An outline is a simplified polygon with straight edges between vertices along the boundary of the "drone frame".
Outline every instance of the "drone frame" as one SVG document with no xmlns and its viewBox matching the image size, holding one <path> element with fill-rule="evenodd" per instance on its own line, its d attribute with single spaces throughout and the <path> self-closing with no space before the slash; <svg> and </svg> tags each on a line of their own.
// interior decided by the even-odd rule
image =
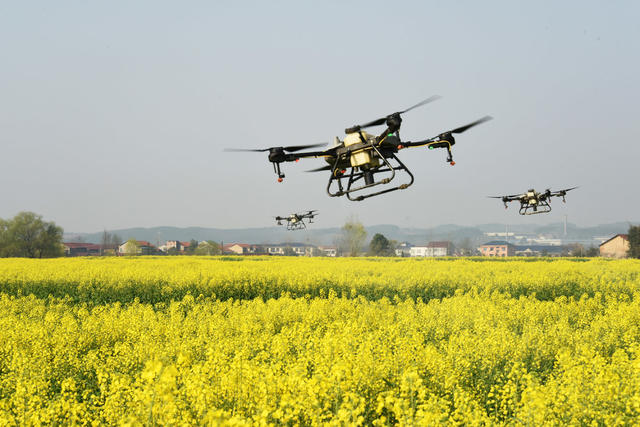
<svg viewBox="0 0 640 427">
<path fill-rule="evenodd" d="M 538 200 L 538 204 L 530 204 L 526 201 L 521 201 L 521 205 L 519 211 L 519 215 L 529 215 L 547 213 L 551 212 L 552 208 L 547 200 Z"/>
<path fill-rule="evenodd" d="M 358 132 L 363 145 L 357 144 L 355 148 L 347 147 L 344 152 L 336 155 L 336 159 L 331 169 L 331 174 L 326 188 L 327 194 L 331 197 L 337 197 L 346 195 L 349 200 L 354 201 L 361 201 L 367 198 L 407 188 L 412 185 L 414 181 L 414 177 L 410 170 L 399 159 L 392 150 L 386 149 L 384 154 L 380 151 L 373 139 L 367 142 L 360 131 Z M 382 160 L 383 165 L 372 168 L 362 168 L 358 166 L 350 166 L 351 171 L 348 175 L 344 169 L 339 168 L 341 161 L 348 161 L 354 153 L 362 150 L 372 150 L 378 158 Z M 394 187 L 353 197 L 353 193 L 380 185 L 390 183 L 396 176 L 396 171 L 404 171 L 409 175 L 410 181 Z M 380 173 L 390 173 L 390 176 L 376 181 L 374 175 Z M 359 180 L 364 180 L 364 184 L 354 186 Z M 337 191 L 332 191 L 335 182 L 337 186 Z M 394 160 L 397 164 L 396 166 L 392 165 L 390 160 Z M 347 179 L 346 189 L 342 179 Z"/>
<path fill-rule="evenodd" d="M 300 221 L 293 222 L 288 219 L 287 221 L 287 225 L 286 229 L 289 231 L 293 231 L 297 230 L 306 229 L 306 225 L 303 220 L 298 220 Z"/>
</svg>

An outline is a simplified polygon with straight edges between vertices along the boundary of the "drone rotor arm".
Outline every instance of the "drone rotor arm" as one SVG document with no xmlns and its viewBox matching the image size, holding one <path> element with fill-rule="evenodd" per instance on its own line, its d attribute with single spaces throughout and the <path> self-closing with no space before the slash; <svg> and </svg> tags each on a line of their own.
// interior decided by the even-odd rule
<svg viewBox="0 0 640 427">
<path fill-rule="evenodd" d="M 301 152 L 303 153 L 290 154 L 290 156 L 297 158 L 295 159 L 306 158 L 315 158 L 333 156 L 335 152 L 335 149 L 328 149 L 330 150 L 321 151 Z"/>
<path fill-rule="evenodd" d="M 577 186 L 575 187 L 573 187 L 566 189 L 555 191 L 550 193 L 551 196 L 565 196 L 567 192 L 580 187 Z"/>
</svg>

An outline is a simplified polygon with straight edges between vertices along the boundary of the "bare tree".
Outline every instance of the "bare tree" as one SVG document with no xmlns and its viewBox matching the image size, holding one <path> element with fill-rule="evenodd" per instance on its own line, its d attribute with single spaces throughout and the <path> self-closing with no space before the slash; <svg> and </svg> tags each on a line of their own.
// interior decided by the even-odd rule
<svg viewBox="0 0 640 427">
<path fill-rule="evenodd" d="M 349 254 L 349 256 L 357 256 L 361 253 L 367 234 L 367 233 L 362 223 L 360 223 L 356 218 L 350 218 L 342 228 L 342 231 L 340 241 L 341 252 Z"/>
</svg>

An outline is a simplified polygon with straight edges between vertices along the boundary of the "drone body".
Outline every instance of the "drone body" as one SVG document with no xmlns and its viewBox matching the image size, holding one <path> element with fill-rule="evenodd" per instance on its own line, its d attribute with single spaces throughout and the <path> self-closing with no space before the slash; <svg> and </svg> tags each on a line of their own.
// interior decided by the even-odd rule
<svg viewBox="0 0 640 427">
<path fill-rule="evenodd" d="M 426 146 L 430 149 L 444 147 L 447 151 L 447 162 L 454 166 L 451 149 L 455 142 L 454 134 L 465 132 L 472 127 L 491 119 L 488 115 L 467 125 L 441 133 L 435 137 L 415 142 L 401 140 L 399 133 L 402 120 L 401 115 L 415 108 L 440 98 L 433 96 L 407 109 L 362 125 L 358 125 L 345 129 L 346 135 L 342 141 L 336 136 L 332 148 L 321 151 L 298 152 L 298 151 L 323 145 L 319 144 L 301 146 L 273 147 L 265 149 L 249 150 L 228 149 L 227 151 L 269 151 L 269 161 L 273 164 L 274 170 L 278 176 L 278 181 L 282 182 L 284 176 L 279 165 L 284 162 L 297 161 L 302 158 L 324 158 L 328 165 L 310 171 L 310 172 L 329 171 L 330 175 L 326 190 L 330 197 L 336 197 L 346 195 L 349 200 L 356 201 L 397 190 L 408 188 L 414 181 L 413 175 L 397 156 L 398 151 L 404 148 Z M 380 190 L 364 191 L 376 186 L 388 184 L 401 173 L 405 173 L 407 178 L 405 182 Z M 378 135 L 367 133 L 362 129 L 386 124 L 386 130 Z"/>
<path fill-rule="evenodd" d="M 550 201 L 552 197 L 562 197 L 562 201 L 566 202 L 565 197 L 567 192 L 578 187 L 574 187 L 570 188 L 557 191 L 552 191 L 548 189 L 543 192 L 538 192 L 533 189 L 529 189 L 524 193 L 516 195 L 498 196 L 488 196 L 491 198 L 497 198 L 502 200 L 506 210 L 509 202 L 516 201 L 520 201 L 519 215 L 528 215 L 546 213 L 551 211 Z"/>
<path fill-rule="evenodd" d="M 313 219 L 317 214 L 317 210 L 311 210 L 304 213 L 297 213 L 291 214 L 286 217 L 276 216 L 277 225 L 283 225 L 281 221 L 287 221 L 286 226 L 287 230 L 291 231 L 295 230 L 306 229 L 305 219 L 309 219 L 308 223 L 313 223 Z"/>
</svg>

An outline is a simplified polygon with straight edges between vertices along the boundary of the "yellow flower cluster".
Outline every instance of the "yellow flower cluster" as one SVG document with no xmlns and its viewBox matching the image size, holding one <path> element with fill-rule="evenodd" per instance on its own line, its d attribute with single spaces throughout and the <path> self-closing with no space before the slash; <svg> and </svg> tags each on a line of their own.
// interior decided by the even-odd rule
<svg viewBox="0 0 640 427">
<path fill-rule="evenodd" d="M 517 425 L 633 425 L 640 421 L 640 262 L 595 260 L 527 261 L 253 258 L 181 258 L 0 260 L 0 425 L 73 424 L 375 425 L 492 424 Z"/>
</svg>

